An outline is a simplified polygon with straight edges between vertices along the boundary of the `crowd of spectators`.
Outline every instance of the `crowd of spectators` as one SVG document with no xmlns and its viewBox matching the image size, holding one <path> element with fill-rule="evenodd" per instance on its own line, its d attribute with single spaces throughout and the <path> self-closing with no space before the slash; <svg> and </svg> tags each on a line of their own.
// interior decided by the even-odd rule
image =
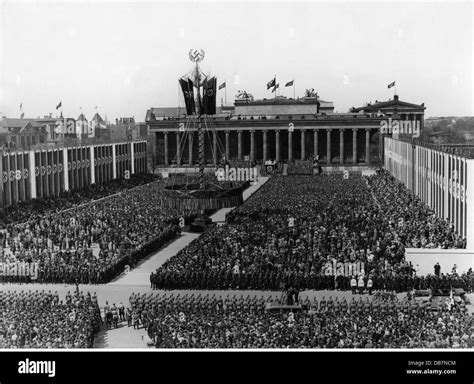
<svg viewBox="0 0 474 384">
<path fill-rule="evenodd" d="M 9 292 L 1 291 L 0 296 L 0 310 L 2 314 L 0 318 L 0 348 L 14 349 L 19 348 L 25 349 L 78 348 L 92 348 L 95 335 L 100 328 L 102 322 L 96 296 L 89 293 L 76 291 L 72 294 L 68 293 L 65 300 L 60 300 L 57 292 L 33 291 Z"/>
<path fill-rule="evenodd" d="M 277 290 L 289 285 L 304 289 L 349 289 L 350 275 L 335 277 L 326 271 L 327 264 L 341 263 L 359 263 L 364 267 L 357 273 L 367 281 L 369 276 L 373 279 L 374 289 L 384 289 L 401 291 L 413 286 L 420 288 L 430 285 L 450 284 L 463 287 L 467 278 L 456 275 L 444 276 L 440 279 L 422 279 L 416 275 L 414 267 L 404 259 L 405 246 L 416 247 L 432 246 L 449 248 L 463 246 L 463 242 L 446 222 L 438 218 L 424 205 L 419 201 L 412 202 L 410 194 L 386 172 L 380 172 L 368 178 L 355 175 L 345 178 L 341 175 L 303 176 L 274 176 L 248 200 L 229 214 L 226 225 L 213 227 L 161 266 L 150 278 L 155 288 L 174 289 L 192 288 L 205 289 L 252 289 Z"/>
<path fill-rule="evenodd" d="M 311 160 L 290 160 L 292 161 L 288 161 L 287 172 L 288 175 L 312 175 L 313 173 L 313 161 Z"/>
<path fill-rule="evenodd" d="M 112 195 L 156 180 L 158 175 L 146 173 L 138 175 L 131 175 L 130 179 L 116 179 L 104 184 L 95 184 L 87 186 L 80 190 L 68 191 L 61 192 L 58 197 L 51 197 L 39 199 L 34 199 L 11 206 L 5 208 L 5 213 L 3 217 L 0 217 L 0 229 L 4 228 L 6 225 L 14 223 L 22 223 L 31 220 L 38 219 L 47 214 L 57 213 L 64 210 L 73 208 L 79 205 Z"/>
<path fill-rule="evenodd" d="M 0 244 L 3 248 L 2 261 L 6 263 L 22 262 L 37 263 L 39 272 L 36 282 L 61 283 L 73 284 L 78 283 L 89 284 L 106 283 L 127 267 L 133 268 L 139 260 L 177 236 L 180 232 L 179 219 L 180 213 L 173 209 L 164 208 L 162 204 L 163 190 L 166 181 L 159 180 L 91 203 L 57 213 L 47 213 L 40 218 L 36 217 L 21 224 L 8 224 L 0 232 Z M 29 277 L 9 276 L 2 276 L 0 280 L 8 282 L 30 281 Z M 185 217 L 192 216 L 193 212 L 188 212 Z"/>
<path fill-rule="evenodd" d="M 429 302 L 421 303 L 414 300 L 402 299 L 353 300 L 325 298 L 311 300 L 307 297 L 299 302 L 302 311 L 286 313 L 280 309 L 267 310 L 270 306 L 285 304 L 276 297 L 236 297 L 209 295 L 131 295 L 130 302 L 132 310 L 142 321 L 157 348 L 345 348 L 474 348 L 474 334 L 473 319 L 464 306 L 458 305 L 451 307 L 445 304 L 433 309 Z"/>
<path fill-rule="evenodd" d="M 454 230 L 454 226 L 436 215 L 434 211 L 421 201 L 418 197 L 411 194 L 404 184 L 396 179 L 387 170 L 379 170 L 376 175 L 367 177 L 370 189 L 376 198 L 380 208 L 384 214 L 382 216 L 384 228 L 390 231 L 395 239 L 407 247 L 418 248 L 466 248 L 465 239 L 458 235 Z"/>
</svg>

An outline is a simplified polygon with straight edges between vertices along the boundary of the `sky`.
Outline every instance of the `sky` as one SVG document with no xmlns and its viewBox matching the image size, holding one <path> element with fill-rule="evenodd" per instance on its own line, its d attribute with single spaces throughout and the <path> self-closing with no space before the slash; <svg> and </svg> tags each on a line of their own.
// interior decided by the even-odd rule
<svg viewBox="0 0 474 384">
<path fill-rule="evenodd" d="M 147 108 L 182 105 L 177 79 L 193 68 L 187 54 L 191 48 L 204 49 L 206 55 L 200 66 L 205 73 L 217 76 L 219 84 L 226 81 L 227 88 L 218 92 L 218 101 L 225 97 L 230 104 L 238 90 L 245 90 L 256 98 L 268 98 L 274 96 L 265 86 L 276 74 L 282 96 L 303 96 L 305 89 L 314 88 L 322 100 L 333 101 L 337 112 L 347 112 L 350 107 L 393 98 L 395 88 L 387 89 L 389 83 L 396 81 L 396 91 L 401 100 L 426 106 L 426 116 L 461 116 L 474 115 L 473 42 L 473 6 L 471 2 L 319 2 L 268 2 L 192 1 L 177 3 L 142 1 L 0 1 L 0 114 L 9 117 L 20 117 L 20 103 L 27 118 L 56 114 L 56 106 L 61 100 L 64 115 L 76 117 L 82 112 L 89 118 L 97 111 L 112 121 L 118 117 L 132 116 L 143 122 Z M 295 89 L 283 86 L 294 79 Z"/>
</svg>

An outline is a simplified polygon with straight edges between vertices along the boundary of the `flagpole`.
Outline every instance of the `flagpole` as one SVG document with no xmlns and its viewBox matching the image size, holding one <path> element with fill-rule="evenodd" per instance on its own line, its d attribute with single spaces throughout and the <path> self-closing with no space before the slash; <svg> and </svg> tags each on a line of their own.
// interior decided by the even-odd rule
<svg viewBox="0 0 474 384">
<path fill-rule="evenodd" d="M 224 86 L 225 92 L 225 105 L 227 105 L 227 95 L 226 97 L 227 93 L 226 90 L 227 92 L 226 79 L 225 81 L 225 88 Z"/>
<path fill-rule="evenodd" d="M 276 74 L 274 75 L 275 87 L 275 100 L 276 102 L 277 94 L 277 89 L 276 87 L 277 83 L 276 78 Z"/>
<path fill-rule="evenodd" d="M 295 96 L 295 80 L 293 80 L 293 95 L 294 93 L 293 97 L 294 95 L 293 99 L 295 100 L 296 99 Z"/>
</svg>

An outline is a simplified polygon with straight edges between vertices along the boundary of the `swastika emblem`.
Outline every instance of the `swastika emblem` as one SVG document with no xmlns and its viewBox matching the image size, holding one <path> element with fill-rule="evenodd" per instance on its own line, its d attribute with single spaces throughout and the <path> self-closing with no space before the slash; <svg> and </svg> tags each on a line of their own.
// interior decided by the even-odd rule
<svg viewBox="0 0 474 384">
<path fill-rule="evenodd" d="M 191 61 L 197 63 L 201 62 L 204 58 L 205 55 L 204 50 L 200 49 L 200 50 L 195 49 L 191 49 L 189 52 L 189 57 Z"/>
</svg>

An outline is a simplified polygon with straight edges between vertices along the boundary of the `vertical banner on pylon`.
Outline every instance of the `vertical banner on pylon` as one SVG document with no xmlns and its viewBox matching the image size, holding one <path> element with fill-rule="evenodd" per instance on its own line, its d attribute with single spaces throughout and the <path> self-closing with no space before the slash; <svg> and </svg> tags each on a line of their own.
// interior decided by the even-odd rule
<svg viewBox="0 0 474 384">
<path fill-rule="evenodd" d="M 58 149 L 54 151 L 54 160 L 53 171 L 55 183 L 55 188 L 56 194 L 58 197 L 61 192 L 62 192 L 61 187 L 61 182 L 60 177 L 59 168 L 61 153 L 59 149 Z"/>
<path fill-rule="evenodd" d="M 10 171 L 9 178 L 11 186 L 12 194 L 12 204 L 14 204 L 18 202 L 18 186 L 16 178 L 16 171 L 17 167 L 16 162 L 16 153 L 11 153 L 9 157 L 10 157 Z"/>
<path fill-rule="evenodd" d="M 46 166 L 47 164 L 46 155 L 45 151 L 40 150 L 41 165 L 40 170 L 42 190 L 43 197 L 48 197 L 49 195 L 49 189 L 47 184 L 46 173 Z"/>
<path fill-rule="evenodd" d="M 109 179 L 109 171 L 108 173 L 109 167 L 108 158 L 106 157 L 109 146 L 101 146 L 100 149 L 101 167 L 101 171 L 103 176 L 103 181 L 108 181 Z"/>
<path fill-rule="evenodd" d="M 65 183 L 65 179 L 64 174 L 65 176 L 64 169 L 64 154 L 65 148 L 61 148 L 63 149 L 58 150 L 58 176 L 59 184 L 60 188 L 59 189 L 60 192 L 64 192 L 66 188 Z"/>
<path fill-rule="evenodd" d="M 53 167 L 53 154 L 52 150 L 48 150 L 46 154 L 47 156 L 47 162 L 48 164 L 46 168 L 48 182 L 49 196 L 55 196 L 54 182 Z"/>
<path fill-rule="evenodd" d="M 71 148 L 67 148 L 66 150 L 67 156 L 67 163 L 64 164 L 64 166 L 67 171 L 68 184 L 69 190 L 73 190 L 74 188 L 73 178 L 72 167 L 72 150 Z"/>
<path fill-rule="evenodd" d="M 24 183 L 25 197 L 25 201 L 27 201 L 31 199 L 31 191 L 30 174 L 29 170 L 30 164 L 30 152 L 24 152 L 23 155 L 23 166 L 22 170 Z"/>
<path fill-rule="evenodd" d="M 100 146 L 96 146 L 94 149 L 94 162 L 96 169 L 96 182 L 101 183 L 103 182 L 103 176 L 100 167 Z"/>
<path fill-rule="evenodd" d="M 79 190 L 83 188 L 83 177 L 81 163 L 82 165 L 82 160 L 81 155 L 82 155 L 81 151 L 82 147 L 78 147 L 77 149 L 76 147 L 76 157 L 77 155 L 76 162 L 76 170 L 77 174 L 78 186 Z"/>
<path fill-rule="evenodd" d="M 17 178 L 19 186 L 19 201 L 26 201 L 25 181 L 24 174 L 23 169 L 24 171 L 24 154 L 25 153 L 21 152 L 17 154 Z"/>
<path fill-rule="evenodd" d="M 117 145 L 116 144 L 112 144 L 112 166 L 113 166 L 112 170 L 113 172 L 112 177 L 114 180 L 117 176 L 117 165 L 116 161 L 117 157 L 116 148 Z"/>
<path fill-rule="evenodd" d="M 41 160 L 40 157 L 40 153 L 37 151 L 35 151 L 34 154 L 35 159 L 34 163 L 35 163 L 34 173 L 31 177 L 35 177 L 36 185 L 36 196 L 37 198 L 41 198 L 43 197 L 40 171 L 40 164 Z"/>
</svg>

